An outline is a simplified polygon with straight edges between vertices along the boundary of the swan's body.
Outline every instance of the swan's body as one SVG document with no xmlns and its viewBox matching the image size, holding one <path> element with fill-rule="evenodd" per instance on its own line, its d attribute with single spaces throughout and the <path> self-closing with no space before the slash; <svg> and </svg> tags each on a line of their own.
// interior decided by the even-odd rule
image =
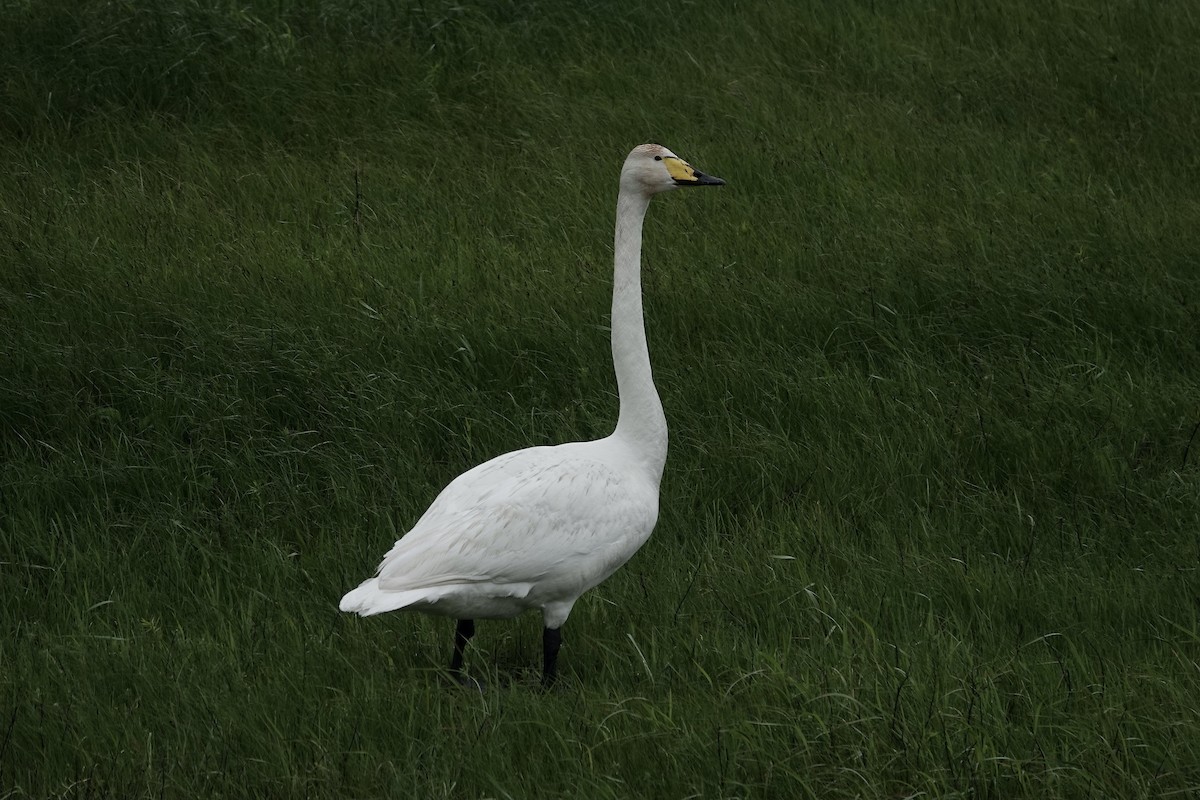
<svg viewBox="0 0 1200 800">
<path fill-rule="evenodd" d="M 649 538 L 657 519 L 660 481 L 668 449 L 666 420 L 652 378 L 642 315 L 640 267 L 641 224 L 652 194 L 682 185 L 719 185 L 723 181 L 703 175 L 659 145 L 642 145 L 631 152 L 622 170 L 616 225 L 614 290 L 611 322 L 613 355 L 620 399 L 620 416 L 614 433 L 604 439 L 525 449 L 504 454 L 474 468 L 450 482 L 412 529 L 386 555 L 375 576 L 344 596 L 339 608 L 365 616 L 405 608 L 459 619 L 452 669 L 458 671 L 476 618 L 509 618 L 529 609 L 541 609 L 545 625 L 545 683 L 553 681 L 561 628 L 577 599 L 624 564 Z"/>
<path fill-rule="evenodd" d="M 378 575 L 344 597 L 341 609 L 367 615 L 405 608 L 460 618 L 509 618 L 531 608 L 542 608 L 547 628 L 560 627 L 578 596 L 607 578 L 648 539 L 658 515 L 658 482 L 648 475 L 628 473 L 623 461 L 632 455 L 617 438 L 609 439 L 526 449 L 505 454 L 464 473 L 447 486 L 413 528 L 385 557 Z"/>
</svg>

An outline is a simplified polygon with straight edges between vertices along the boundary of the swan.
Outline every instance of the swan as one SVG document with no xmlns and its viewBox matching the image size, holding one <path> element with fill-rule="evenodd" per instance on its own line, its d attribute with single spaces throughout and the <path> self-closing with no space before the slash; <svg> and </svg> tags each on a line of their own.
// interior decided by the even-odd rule
<svg viewBox="0 0 1200 800">
<path fill-rule="evenodd" d="M 647 541 L 657 521 L 660 483 L 667 453 L 667 423 L 653 380 L 643 320 L 640 265 L 643 220 L 653 195 L 676 188 L 723 185 L 725 181 L 701 172 L 663 146 L 647 143 L 631 150 L 621 169 L 615 227 L 614 283 L 611 316 L 611 347 L 619 397 L 619 417 L 613 434 L 599 440 L 534 447 L 508 452 L 469 470 L 448 484 L 414 525 L 386 554 L 374 575 L 341 598 L 340 610 L 366 616 L 403 609 L 456 618 L 450 672 L 461 683 L 464 652 L 475 630 L 474 620 L 511 618 L 527 610 L 540 609 L 544 622 L 542 686 L 554 684 L 562 627 L 579 597 L 614 573 Z"/>
</svg>

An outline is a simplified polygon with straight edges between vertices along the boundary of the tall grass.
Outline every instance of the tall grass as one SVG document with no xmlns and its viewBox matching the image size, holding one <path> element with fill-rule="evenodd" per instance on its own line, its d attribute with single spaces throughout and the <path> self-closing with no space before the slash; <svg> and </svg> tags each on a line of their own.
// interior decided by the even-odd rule
<svg viewBox="0 0 1200 800">
<path fill-rule="evenodd" d="M 0 583 L 0 797 L 1181 797 L 1200 788 L 1200 316 L 1200 156 L 1200 26 L 1191 3 L 758 3 L 580 4 L 166 0 L 156 4 L 6 0 L 0 9 Z M 565 631 L 562 691 L 536 692 L 537 619 L 481 624 L 468 664 L 491 688 L 464 693 L 440 677 L 452 633 L 447 621 L 400 615 L 363 621 L 338 614 L 335 604 L 459 471 L 509 448 L 605 435 L 616 417 L 606 326 L 616 171 L 627 149 L 658 140 L 730 183 L 726 190 L 658 199 L 646 224 L 646 300 L 652 355 L 672 434 L 658 531 L 629 565 L 579 603 Z"/>
</svg>

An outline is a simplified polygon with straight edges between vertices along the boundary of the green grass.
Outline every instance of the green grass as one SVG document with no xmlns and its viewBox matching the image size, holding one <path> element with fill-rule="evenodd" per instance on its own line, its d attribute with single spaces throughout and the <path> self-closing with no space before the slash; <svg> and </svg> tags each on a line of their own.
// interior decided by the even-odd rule
<svg viewBox="0 0 1200 800">
<path fill-rule="evenodd" d="M 0 798 L 1183 797 L 1200 790 L 1200 127 L 1200 15 L 1191 2 L 803 3 L 501 3 L 164 0 L 154 3 L 0 0 L 0 754 Z M 468 667 L 490 683 L 483 695 L 450 687 L 437 670 L 448 660 L 452 622 L 415 616 L 352 619 L 335 607 L 452 476 L 509 448 L 606 435 L 617 413 L 606 332 L 616 171 L 628 148 L 643 141 L 663 142 L 730 186 L 657 199 L 646 224 L 646 302 L 653 363 L 673 434 L 656 535 L 629 565 L 578 604 L 565 630 L 562 691 L 538 693 L 539 619 L 480 624 Z"/>
</svg>

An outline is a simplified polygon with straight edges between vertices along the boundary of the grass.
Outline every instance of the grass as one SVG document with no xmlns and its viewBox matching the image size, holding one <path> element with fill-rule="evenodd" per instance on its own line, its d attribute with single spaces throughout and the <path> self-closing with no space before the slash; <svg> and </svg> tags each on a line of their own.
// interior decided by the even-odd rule
<svg viewBox="0 0 1200 800">
<path fill-rule="evenodd" d="M 154 4 L 4 0 L 0 15 L 0 587 L 0 797 L 125 798 L 150 797 L 1182 797 L 1200 790 L 1200 199 L 1199 17 L 1188 2 L 782 3 L 561 4 L 167 0 Z M 451 689 L 437 672 L 449 656 L 451 622 L 414 616 L 350 619 L 335 607 L 452 476 L 514 447 L 605 435 L 616 417 L 606 328 L 616 170 L 627 149 L 660 140 L 730 186 L 656 201 L 646 225 L 646 301 L 653 362 L 673 434 L 658 530 L 632 563 L 580 602 L 565 630 L 562 691 L 536 692 L 538 619 L 481 624 L 468 663 L 492 687 L 481 694 Z"/>
</svg>

